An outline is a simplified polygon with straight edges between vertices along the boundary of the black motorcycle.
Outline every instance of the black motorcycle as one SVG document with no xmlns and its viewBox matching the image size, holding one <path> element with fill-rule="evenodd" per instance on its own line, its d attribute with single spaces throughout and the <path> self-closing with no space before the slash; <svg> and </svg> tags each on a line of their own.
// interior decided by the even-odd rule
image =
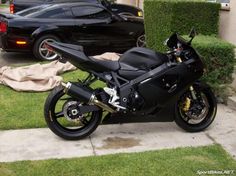
<svg viewBox="0 0 236 176">
<path fill-rule="evenodd" d="M 217 107 L 215 96 L 208 85 L 197 80 L 204 74 L 204 65 L 200 56 L 191 45 L 191 42 L 195 36 L 195 32 L 193 29 L 190 34 L 191 41 L 186 41 L 175 32 L 165 43 L 171 50 L 164 54 L 145 48 L 136 47 L 129 50 L 122 55 L 118 61 L 99 60 L 85 55 L 81 46 L 74 45 L 55 42 L 47 44 L 48 49 L 52 50 L 60 56 L 62 60 L 68 61 L 80 69 L 90 74 L 83 81 L 63 83 L 52 91 L 46 100 L 44 112 L 46 121 L 50 129 L 57 135 L 65 139 L 72 140 L 80 139 L 90 135 L 97 127 L 101 122 L 105 114 L 108 115 L 129 116 L 146 116 L 155 114 L 162 109 L 174 103 L 175 122 L 182 128 L 190 132 L 197 132 L 205 129 L 212 123 L 216 115 Z M 91 84 L 98 80 L 103 81 L 107 86 L 95 89 L 91 88 Z"/>
</svg>

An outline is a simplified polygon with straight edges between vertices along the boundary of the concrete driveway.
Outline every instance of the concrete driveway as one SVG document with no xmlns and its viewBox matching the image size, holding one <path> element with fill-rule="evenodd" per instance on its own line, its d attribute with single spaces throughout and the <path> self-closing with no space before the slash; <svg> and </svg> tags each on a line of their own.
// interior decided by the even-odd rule
<svg viewBox="0 0 236 176">
<path fill-rule="evenodd" d="M 15 66 L 29 64 L 33 63 L 38 62 L 32 55 L 33 54 L 27 53 L 8 53 L 0 50 L 0 67 L 5 66 Z M 0 8 L 0 13 L 9 13 L 9 8 Z"/>
<path fill-rule="evenodd" d="M 29 53 L 14 53 L 16 52 L 9 53 L 2 51 L 0 51 L 0 67 L 5 66 L 19 66 L 27 64 L 32 64 L 38 62 L 40 61 L 36 59 L 35 59 L 33 55 Z"/>
</svg>

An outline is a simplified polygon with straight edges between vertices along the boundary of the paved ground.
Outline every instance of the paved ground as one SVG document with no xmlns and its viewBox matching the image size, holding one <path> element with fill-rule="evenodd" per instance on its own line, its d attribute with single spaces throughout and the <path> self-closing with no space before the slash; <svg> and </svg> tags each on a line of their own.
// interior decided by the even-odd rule
<svg viewBox="0 0 236 176">
<path fill-rule="evenodd" d="M 38 61 L 31 55 L 33 54 L 27 53 L 12 53 L 2 52 L 0 49 L 0 67 L 8 65 L 12 66 L 10 65 L 16 66 L 14 65 L 19 65 L 31 63 L 35 63 Z M 0 8 L 0 13 L 4 12 L 5 13 L 9 13 L 9 8 Z"/>
<path fill-rule="evenodd" d="M 99 155 L 128 152 L 137 152 L 142 151 L 191 146 L 198 146 L 209 145 L 215 143 L 220 143 L 236 160 L 236 131 L 235 127 L 236 121 L 236 112 L 223 105 L 219 105 L 219 108 L 216 120 L 210 128 L 204 132 L 196 133 L 189 133 L 185 132 L 176 126 L 175 123 L 151 123 L 133 124 L 111 125 L 106 125 L 100 126 L 94 134 L 89 138 L 78 141 L 66 141 L 59 138 L 47 129 L 9 130 L 11 131 L 0 131 L 0 162 L 8 162 L 22 160 L 37 160 L 53 158 L 68 158 L 75 157 Z"/>
<path fill-rule="evenodd" d="M 37 62 L 39 61 L 35 59 L 32 55 L 33 54 L 27 53 L 9 53 L 0 51 L 0 67 L 8 65 L 8 66 L 12 66 L 28 64 L 32 63 L 32 64 Z"/>
</svg>

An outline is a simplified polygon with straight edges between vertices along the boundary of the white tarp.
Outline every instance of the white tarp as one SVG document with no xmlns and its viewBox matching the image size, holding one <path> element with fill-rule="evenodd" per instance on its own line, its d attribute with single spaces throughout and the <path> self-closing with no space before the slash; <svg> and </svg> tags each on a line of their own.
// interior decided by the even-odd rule
<svg viewBox="0 0 236 176">
<path fill-rule="evenodd" d="M 58 61 L 53 61 L 53 62 L 46 64 L 37 64 L 21 67 L 14 68 L 7 66 L 1 67 L 0 70 L 0 84 L 4 84 L 4 85 L 8 86 L 17 91 L 36 91 L 38 92 L 51 90 L 52 89 L 60 84 L 62 80 L 62 77 L 58 76 L 58 75 L 63 73 L 67 71 L 71 71 L 77 69 L 73 65 L 68 62 L 64 64 Z M 120 56 L 119 54 L 115 53 L 105 53 L 101 55 L 94 56 L 94 58 L 99 59 L 113 60 L 118 60 Z"/>
</svg>

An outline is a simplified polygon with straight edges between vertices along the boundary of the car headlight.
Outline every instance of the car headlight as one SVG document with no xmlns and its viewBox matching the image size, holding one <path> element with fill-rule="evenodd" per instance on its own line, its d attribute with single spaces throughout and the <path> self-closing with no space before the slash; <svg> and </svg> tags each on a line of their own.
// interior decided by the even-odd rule
<svg viewBox="0 0 236 176">
<path fill-rule="evenodd" d="M 143 16 L 143 12 L 142 11 L 138 11 L 138 16 L 141 17 Z"/>
</svg>

